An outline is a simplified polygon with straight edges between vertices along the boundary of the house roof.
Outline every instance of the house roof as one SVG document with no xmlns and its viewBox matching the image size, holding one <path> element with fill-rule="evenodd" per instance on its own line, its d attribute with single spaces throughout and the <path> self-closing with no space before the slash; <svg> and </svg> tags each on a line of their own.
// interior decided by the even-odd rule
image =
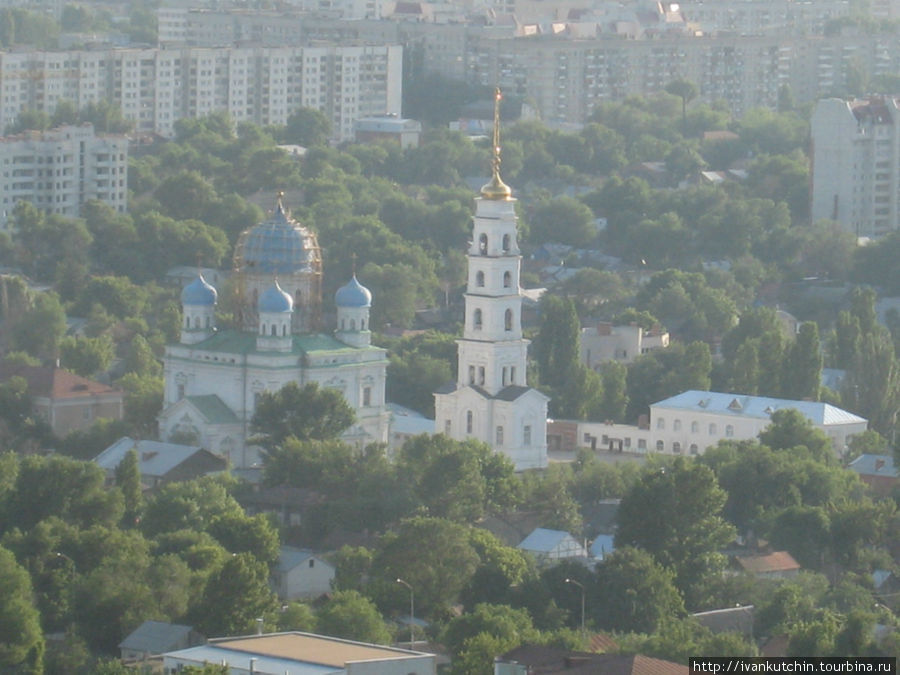
<svg viewBox="0 0 900 675">
<path fill-rule="evenodd" d="M 223 330 L 217 332 L 207 339 L 192 345 L 191 350 L 199 351 L 233 354 L 251 354 L 257 352 L 257 333 L 232 330 Z M 292 336 L 292 353 L 299 355 L 309 354 L 319 352 L 358 352 L 362 350 L 380 350 L 376 347 L 366 347 L 358 348 L 349 346 L 327 335 L 321 334 L 301 334 Z"/>
<path fill-rule="evenodd" d="M 618 643 L 610 635 L 603 633 L 596 633 L 590 637 L 589 646 L 591 652 L 600 653 L 604 653 L 617 650 L 618 648 Z"/>
<path fill-rule="evenodd" d="M 198 446 L 189 446 L 172 443 L 144 440 L 135 440 L 129 437 L 122 437 L 106 449 L 95 458 L 94 462 L 107 471 L 113 471 L 121 462 L 130 449 L 135 449 L 138 455 L 139 469 L 142 476 L 163 477 L 190 458 L 199 453 L 205 453 L 217 457 L 208 451 Z"/>
<path fill-rule="evenodd" d="M 238 638 L 225 638 L 211 641 L 209 646 L 219 647 L 231 651 L 243 652 L 272 658 L 293 660 L 341 669 L 346 663 L 420 656 L 424 653 L 378 645 L 356 642 L 325 636 L 296 632 L 288 632 Z"/>
<path fill-rule="evenodd" d="M 231 409 L 220 399 L 218 395 L 211 394 L 205 395 L 186 396 L 185 399 L 192 404 L 208 423 L 215 424 L 235 424 L 241 422 Z"/>
<path fill-rule="evenodd" d="M 279 571 L 283 573 L 291 570 L 312 558 L 329 567 L 333 567 L 329 563 L 317 555 L 313 551 L 306 549 L 299 549 L 291 547 L 283 546 L 280 548 L 278 567 Z"/>
<path fill-rule="evenodd" d="M 391 422 L 390 426 L 393 433 L 398 433 L 410 435 L 416 435 L 424 433 L 430 434 L 434 432 L 434 420 L 428 418 L 416 411 L 395 403 L 386 403 L 391 416 Z"/>
<path fill-rule="evenodd" d="M 747 418 L 769 419 L 774 412 L 781 409 L 796 409 L 814 424 L 823 426 L 864 423 L 868 420 L 824 402 L 802 401 L 707 391 L 690 390 L 652 404 L 650 408 L 657 408 L 724 415 Z"/>
<path fill-rule="evenodd" d="M 748 636 L 752 636 L 754 606 L 748 605 L 714 610 L 696 613 L 692 615 L 700 624 L 710 629 L 713 633 L 732 632 L 738 633 Z"/>
<path fill-rule="evenodd" d="M 0 381 L 6 381 L 13 377 L 22 377 L 27 381 L 29 393 L 33 396 L 46 397 L 54 400 L 67 398 L 90 397 L 106 394 L 122 394 L 119 390 L 112 387 L 80 376 L 60 368 L 45 366 L 34 366 L 11 364 L 2 364 L 0 368 Z"/>
<path fill-rule="evenodd" d="M 777 551 L 768 554 L 760 555 L 738 556 L 734 558 L 735 562 L 743 569 L 748 572 L 754 574 L 799 570 L 801 567 L 788 551 Z"/>
<path fill-rule="evenodd" d="M 512 650 L 500 657 L 501 662 L 513 662 L 527 666 L 529 674 L 538 675 L 557 673 L 605 675 L 686 675 L 689 671 L 686 665 L 640 655 L 599 654 L 588 652 L 576 652 L 557 648 L 532 645 L 525 645 Z"/>
<path fill-rule="evenodd" d="M 120 649 L 126 649 L 143 652 L 153 655 L 162 653 L 173 648 L 190 635 L 193 629 L 191 626 L 147 620 L 130 634 L 118 645 Z"/>
<path fill-rule="evenodd" d="M 602 558 L 614 551 L 614 536 L 601 534 L 596 537 L 589 547 L 589 551 L 592 556 L 596 558 Z"/>
<path fill-rule="evenodd" d="M 862 476 L 882 476 L 896 478 L 899 476 L 892 455 L 862 454 L 851 462 L 847 467 Z"/>
<path fill-rule="evenodd" d="M 519 543 L 518 548 L 525 550 L 539 552 L 548 552 L 552 551 L 561 543 L 567 539 L 575 539 L 568 532 L 541 528 L 535 528 L 524 540 Z"/>
</svg>

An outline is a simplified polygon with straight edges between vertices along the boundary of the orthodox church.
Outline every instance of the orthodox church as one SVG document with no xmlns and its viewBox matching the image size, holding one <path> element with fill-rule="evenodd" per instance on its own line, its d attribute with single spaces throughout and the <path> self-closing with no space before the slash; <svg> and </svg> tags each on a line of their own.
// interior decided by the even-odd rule
<svg viewBox="0 0 900 675">
<path fill-rule="evenodd" d="M 500 91 L 495 94 L 492 178 L 476 200 L 472 242 L 468 251 L 468 278 L 465 296 L 464 336 L 458 342 L 458 379 L 435 391 L 435 433 L 443 433 L 457 440 L 477 438 L 510 457 L 517 470 L 547 467 L 546 427 L 548 397 L 525 384 L 528 340 L 523 338 L 521 327 L 522 292 L 520 286 L 521 255 L 517 242 L 517 220 L 512 190 L 500 179 L 499 112 Z"/>
<path fill-rule="evenodd" d="M 259 462 L 258 450 L 248 443 L 250 424 L 261 392 L 275 392 L 291 381 L 302 387 L 311 382 L 340 391 L 356 414 L 356 423 L 343 435 L 344 440 L 358 446 L 387 441 L 389 417 L 384 398 L 387 360 L 385 350 L 371 345 L 369 323 L 372 294 L 354 277 L 336 292 L 337 329 L 329 335 L 321 332 L 321 252 L 315 234 L 292 219 L 279 198 L 271 218 L 245 231 L 238 240 L 234 257 L 235 329 L 217 330 L 215 314 L 219 293 L 199 275 L 180 294 L 183 313 L 180 343 L 167 346 L 164 361 L 164 405 L 158 421 L 161 440 L 190 439 L 229 459 L 234 468 L 247 468 Z"/>
</svg>

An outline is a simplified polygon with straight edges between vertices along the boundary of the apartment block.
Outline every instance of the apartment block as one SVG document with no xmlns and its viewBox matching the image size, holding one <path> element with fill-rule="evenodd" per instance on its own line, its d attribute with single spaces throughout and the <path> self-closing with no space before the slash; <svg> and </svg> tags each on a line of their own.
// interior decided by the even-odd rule
<svg viewBox="0 0 900 675">
<path fill-rule="evenodd" d="M 0 211 L 0 228 L 5 229 L 16 203 L 20 201 L 29 201 L 46 213 L 77 217 L 84 202 L 96 199 L 104 202 L 123 213 L 127 208 L 127 186 L 128 142 L 126 136 L 96 135 L 91 124 L 80 126 L 65 126 L 44 132 L 32 131 L 0 138 L 0 163 L 2 170 L 0 177 L 0 197 L 2 204 Z"/>
<path fill-rule="evenodd" d="M 354 120 L 360 117 L 401 113 L 402 46 L 390 44 L 341 44 L 318 42 L 308 46 L 115 49 L 85 51 L 41 52 L 0 52 L 0 125 L 7 126 L 24 110 L 35 109 L 52 114 L 60 100 L 67 100 L 80 107 L 105 98 L 120 106 L 126 119 L 133 121 L 138 131 L 173 135 L 175 122 L 180 118 L 204 116 L 216 110 L 227 110 L 235 121 L 249 121 L 260 125 L 283 124 L 298 107 L 307 106 L 321 111 L 332 120 L 335 141 L 352 139 Z"/>
<path fill-rule="evenodd" d="M 811 209 L 813 219 L 830 219 L 839 222 L 846 230 L 859 236 L 876 237 L 900 228 L 900 115 L 900 97 L 872 97 L 867 99 L 848 101 L 831 98 L 820 101 L 815 108 L 811 125 L 812 147 L 812 190 Z"/>
</svg>

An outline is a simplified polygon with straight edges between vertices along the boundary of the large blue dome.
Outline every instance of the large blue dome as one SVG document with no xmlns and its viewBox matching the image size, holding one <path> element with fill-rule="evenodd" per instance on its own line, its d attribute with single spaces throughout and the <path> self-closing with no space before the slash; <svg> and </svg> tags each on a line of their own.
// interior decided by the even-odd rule
<svg viewBox="0 0 900 675">
<path fill-rule="evenodd" d="M 290 295 L 281 289 L 277 282 L 270 286 L 260 295 L 258 302 L 258 311 L 261 313 L 284 313 L 293 311 L 293 301 Z"/>
<path fill-rule="evenodd" d="M 200 275 L 183 289 L 181 295 L 181 301 L 183 305 L 202 306 L 212 306 L 216 304 L 217 300 L 217 291 L 213 286 L 206 282 L 202 275 Z"/>
<path fill-rule="evenodd" d="M 335 303 L 338 307 L 351 308 L 371 307 L 372 293 L 360 283 L 355 276 L 345 285 L 338 290 L 335 295 Z"/>
<path fill-rule="evenodd" d="M 315 234 L 289 217 L 279 199 L 274 213 L 271 218 L 245 231 L 239 239 L 236 249 L 235 263 L 237 268 L 251 274 L 280 275 L 284 277 L 304 271 L 317 271 L 321 254 Z"/>
</svg>

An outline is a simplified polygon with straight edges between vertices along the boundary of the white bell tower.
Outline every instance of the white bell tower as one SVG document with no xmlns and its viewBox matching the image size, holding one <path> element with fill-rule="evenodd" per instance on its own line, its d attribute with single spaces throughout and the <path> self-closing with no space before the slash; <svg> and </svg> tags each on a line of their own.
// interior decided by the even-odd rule
<svg viewBox="0 0 900 675">
<path fill-rule="evenodd" d="M 527 348 L 530 341 L 523 338 L 521 327 L 522 294 L 520 287 L 521 256 L 517 241 L 517 221 L 512 191 L 500 178 L 499 112 L 500 90 L 495 89 L 492 178 L 476 200 L 472 242 L 468 251 L 468 277 L 465 298 L 465 320 L 463 336 L 458 342 L 458 377 L 456 383 L 441 388 L 435 395 L 436 412 L 435 431 L 456 439 L 479 438 L 510 457 L 518 470 L 546 467 L 546 422 L 548 397 L 526 385 Z"/>
</svg>

